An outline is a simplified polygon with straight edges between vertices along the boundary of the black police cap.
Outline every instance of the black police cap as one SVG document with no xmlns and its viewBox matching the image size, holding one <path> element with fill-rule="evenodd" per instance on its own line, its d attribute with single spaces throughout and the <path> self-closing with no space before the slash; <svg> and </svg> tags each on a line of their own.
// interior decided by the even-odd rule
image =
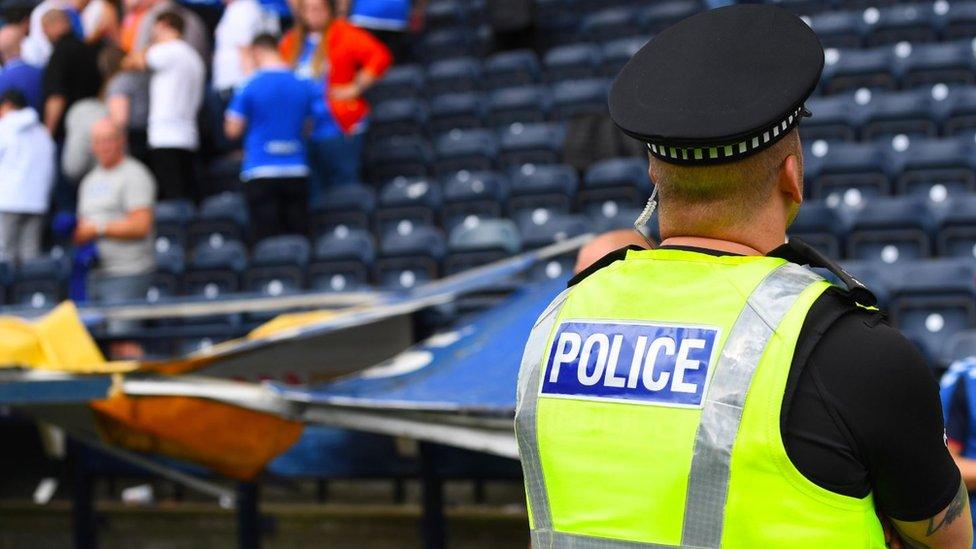
<svg viewBox="0 0 976 549">
<path fill-rule="evenodd" d="M 625 133 L 646 143 L 651 154 L 670 163 L 700 165 L 735 161 L 760 151 L 776 142 L 798 124 L 801 117 L 809 115 L 802 105 L 818 84 L 824 63 L 823 48 L 815 33 L 799 18 L 784 9 L 767 5 L 748 4 L 715 9 L 692 16 L 663 31 L 633 56 L 614 81 L 609 100 L 611 118 Z"/>
</svg>

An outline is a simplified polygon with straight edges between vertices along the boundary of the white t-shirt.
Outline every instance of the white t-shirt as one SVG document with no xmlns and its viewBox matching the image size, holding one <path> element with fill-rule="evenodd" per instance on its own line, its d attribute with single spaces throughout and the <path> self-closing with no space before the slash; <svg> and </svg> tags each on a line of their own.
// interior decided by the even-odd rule
<svg viewBox="0 0 976 549">
<path fill-rule="evenodd" d="M 99 25 L 103 16 L 107 9 L 107 0 L 91 0 L 82 11 L 80 15 L 83 29 L 86 39 L 92 37 L 99 29 Z"/>
<path fill-rule="evenodd" d="M 153 148 L 172 148 L 196 150 L 199 142 L 196 120 L 197 113 L 202 103 L 205 75 L 205 67 L 196 50 L 181 39 L 155 44 L 147 50 L 146 59 L 147 65 L 152 73 L 149 92 L 148 145 Z"/>
<path fill-rule="evenodd" d="M 213 59 L 213 87 L 217 90 L 225 90 L 234 88 L 243 82 L 245 77 L 241 61 L 240 49 L 249 46 L 255 37 L 262 33 L 278 34 L 280 27 L 277 16 L 262 9 L 258 0 L 234 0 L 227 5 L 215 31 L 215 49 Z"/>
</svg>

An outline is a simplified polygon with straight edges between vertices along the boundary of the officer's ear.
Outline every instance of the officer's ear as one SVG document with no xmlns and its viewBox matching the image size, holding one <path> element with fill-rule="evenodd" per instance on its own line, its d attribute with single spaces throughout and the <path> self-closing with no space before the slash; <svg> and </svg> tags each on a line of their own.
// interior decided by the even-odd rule
<svg viewBox="0 0 976 549">
<path fill-rule="evenodd" d="M 799 204 L 803 203 L 803 182 L 802 167 L 798 156 L 794 154 L 789 154 L 781 164 L 777 176 L 777 185 L 780 192 L 788 196 L 794 203 Z"/>
</svg>

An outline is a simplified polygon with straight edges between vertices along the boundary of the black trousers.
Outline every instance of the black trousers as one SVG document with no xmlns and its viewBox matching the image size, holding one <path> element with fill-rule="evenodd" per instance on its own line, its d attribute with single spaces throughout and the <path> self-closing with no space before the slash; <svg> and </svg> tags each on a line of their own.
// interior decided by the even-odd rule
<svg viewBox="0 0 976 549">
<path fill-rule="evenodd" d="M 150 168 L 156 180 L 158 200 L 189 199 L 199 202 L 203 197 L 197 184 L 196 178 L 195 153 L 191 150 L 172 148 L 149 148 Z"/>
<path fill-rule="evenodd" d="M 306 177 L 285 177 L 281 178 L 260 178 L 248 180 L 243 184 L 249 208 L 252 233 L 255 242 L 266 237 L 283 234 L 294 234 L 305 235 L 308 227 L 308 182 Z"/>
</svg>

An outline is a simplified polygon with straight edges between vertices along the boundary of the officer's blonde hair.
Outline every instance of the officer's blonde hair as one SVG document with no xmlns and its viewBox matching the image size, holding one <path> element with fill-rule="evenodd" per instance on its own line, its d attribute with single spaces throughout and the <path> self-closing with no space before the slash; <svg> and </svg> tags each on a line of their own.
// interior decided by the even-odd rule
<svg viewBox="0 0 976 549">
<path fill-rule="evenodd" d="M 662 229 L 672 234 L 701 234 L 708 231 L 739 227 L 748 221 L 770 198 L 783 163 L 789 155 L 802 156 L 798 131 L 794 129 L 775 144 L 761 152 L 735 162 L 709 166 L 690 166 L 671 164 L 650 156 L 650 175 L 657 187 L 659 195 L 659 215 Z"/>
</svg>

